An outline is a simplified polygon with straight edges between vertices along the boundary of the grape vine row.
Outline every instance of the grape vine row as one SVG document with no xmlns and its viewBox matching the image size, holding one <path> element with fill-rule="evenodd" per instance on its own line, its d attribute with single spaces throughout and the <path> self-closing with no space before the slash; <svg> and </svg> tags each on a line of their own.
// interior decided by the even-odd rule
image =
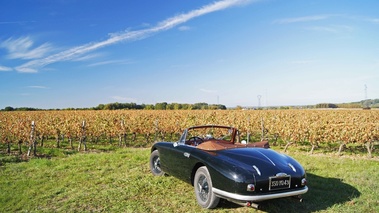
<svg viewBox="0 0 379 213">
<path fill-rule="evenodd" d="M 311 151 L 322 144 L 337 143 L 341 145 L 339 150 L 348 144 L 356 144 L 365 146 L 370 156 L 374 148 L 374 142 L 379 141 L 379 110 L 169 110 L 128 110 L 92 111 L 84 110 L 82 111 L 42 111 L 20 112 L 0 112 L 0 143 L 13 144 L 26 144 L 30 146 L 33 140 L 38 140 L 38 145 L 42 146 L 45 138 L 54 138 L 57 142 L 57 147 L 61 146 L 59 142 L 67 138 L 72 148 L 72 141 L 79 141 L 85 139 L 90 142 L 95 142 L 100 140 L 117 141 L 119 145 L 130 146 L 135 146 L 136 136 L 144 136 L 144 146 L 150 146 L 154 141 L 163 140 L 176 140 L 184 128 L 197 125 L 213 124 L 233 126 L 239 129 L 244 137 L 251 136 L 255 139 L 283 140 L 287 145 L 306 142 L 312 146 Z M 31 123 L 35 122 L 35 133 L 31 133 Z"/>
</svg>

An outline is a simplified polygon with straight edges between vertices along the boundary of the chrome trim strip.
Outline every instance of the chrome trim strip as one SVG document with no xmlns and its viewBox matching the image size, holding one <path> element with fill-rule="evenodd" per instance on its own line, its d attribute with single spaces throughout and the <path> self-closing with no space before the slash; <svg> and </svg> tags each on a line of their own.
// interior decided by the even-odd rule
<svg viewBox="0 0 379 213">
<path fill-rule="evenodd" d="M 254 165 L 252 167 L 255 169 L 259 176 L 261 176 L 261 173 L 258 167 Z"/>
<path fill-rule="evenodd" d="M 296 174 L 296 168 L 290 163 L 288 163 L 288 165 Z"/>
<path fill-rule="evenodd" d="M 260 201 L 272 199 L 287 197 L 299 195 L 306 193 L 308 191 L 308 187 L 306 185 L 303 189 L 294 191 L 279 193 L 270 194 L 262 195 L 250 195 L 252 196 L 246 195 L 241 195 L 228 192 L 216 188 L 212 188 L 213 192 L 217 195 L 221 197 L 228 198 L 240 201 Z"/>
<path fill-rule="evenodd" d="M 257 151 L 262 155 L 268 160 L 275 166 L 277 166 L 275 164 L 269 157 L 262 153 L 263 152 Z"/>
</svg>

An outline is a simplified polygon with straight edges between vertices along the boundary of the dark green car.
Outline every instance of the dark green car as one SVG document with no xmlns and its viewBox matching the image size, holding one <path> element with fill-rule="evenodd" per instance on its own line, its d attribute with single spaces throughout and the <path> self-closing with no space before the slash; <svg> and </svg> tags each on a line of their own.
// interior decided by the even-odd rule
<svg viewBox="0 0 379 213">
<path fill-rule="evenodd" d="M 304 169 L 297 161 L 290 157 L 270 149 L 268 142 L 264 141 L 255 143 L 248 143 L 241 141 L 239 132 L 236 128 L 225 126 L 211 125 L 190 127 L 184 131 L 178 142 L 156 142 L 151 149 L 150 164 L 150 170 L 154 175 L 161 176 L 166 173 L 192 184 L 194 188 L 197 201 L 203 208 L 215 208 L 218 204 L 220 198 L 226 199 L 233 202 L 244 205 L 259 208 L 255 202 L 266 200 L 292 196 L 297 197 L 301 200 L 300 195 L 305 193 L 309 190 L 306 185 L 306 175 Z"/>
</svg>

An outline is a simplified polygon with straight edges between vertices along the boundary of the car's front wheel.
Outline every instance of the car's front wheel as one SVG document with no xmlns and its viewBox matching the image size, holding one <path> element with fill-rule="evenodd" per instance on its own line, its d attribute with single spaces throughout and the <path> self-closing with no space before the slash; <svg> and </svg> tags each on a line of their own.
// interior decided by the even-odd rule
<svg viewBox="0 0 379 213">
<path fill-rule="evenodd" d="M 194 188 L 196 197 L 198 204 L 204 208 L 209 209 L 215 208 L 218 205 L 220 198 L 215 195 L 212 190 L 212 181 L 209 173 L 207 167 L 203 166 L 196 171 L 194 178 Z"/>
<path fill-rule="evenodd" d="M 154 174 L 152 175 L 159 176 L 163 176 L 165 174 L 162 170 L 161 168 L 159 152 L 158 150 L 155 150 L 151 153 L 149 167 L 150 165 L 150 171 Z"/>
</svg>

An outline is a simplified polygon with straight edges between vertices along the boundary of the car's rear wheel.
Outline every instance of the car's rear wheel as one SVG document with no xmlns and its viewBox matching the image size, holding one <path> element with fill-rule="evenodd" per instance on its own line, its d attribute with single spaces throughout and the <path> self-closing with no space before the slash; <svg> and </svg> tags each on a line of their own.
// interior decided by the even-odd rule
<svg viewBox="0 0 379 213">
<path fill-rule="evenodd" d="M 161 168 L 159 152 L 158 150 L 155 150 L 151 153 L 149 167 L 150 165 L 150 171 L 154 174 L 152 175 L 159 176 L 163 176 L 165 174 L 162 170 Z"/>
<path fill-rule="evenodd" d="M 215 195 L 212 190 L 212 181 L 209 173 L 207 168 L 205 166 L 201 166 L 196 172 L 194 178 L 194 188 L 196 197 L 198 204 L 204 208 L 209 209 L 215 208 L 218 205 L 220 198 Z"/>
</svg>

